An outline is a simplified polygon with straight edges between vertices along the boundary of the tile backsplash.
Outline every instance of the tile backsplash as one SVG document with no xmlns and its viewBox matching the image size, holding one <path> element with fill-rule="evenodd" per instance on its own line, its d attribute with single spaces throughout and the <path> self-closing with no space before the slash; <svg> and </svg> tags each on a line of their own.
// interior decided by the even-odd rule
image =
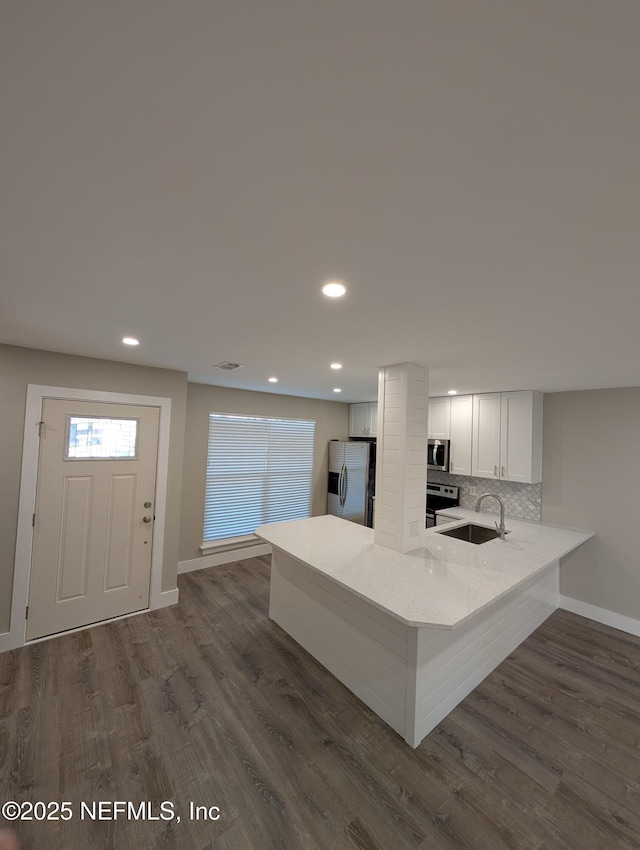
<svg viewBox="0 0 640 850">
<path fill-rule="evenodd" d="M 450 474 L 435 470 L 427 470 L 427 480 L 437 483 L 448 484 L 459 487 L 460 506 L 469 509 L 474 509 L 479 494 L 490 492 L 497 494 L 504 502 L 506 515 L 516 518 L 541 522 L 541 484 L 524 484 L 485 478 L 477 478 Z M 495 500 L 486 500 L 481 507 L 483 511 L 499 513 L 499 506 Z M 472 496 L 469 489 L 473 486 L 477 487 L 477 494 Z"/>
</svg>

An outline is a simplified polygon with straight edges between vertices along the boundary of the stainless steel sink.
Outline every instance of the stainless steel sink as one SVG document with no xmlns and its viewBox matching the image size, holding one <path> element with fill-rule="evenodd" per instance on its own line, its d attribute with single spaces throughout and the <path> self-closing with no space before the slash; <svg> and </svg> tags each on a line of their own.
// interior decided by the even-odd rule
<svg viewBox="0 0 640 850">
<path fill-rule="evenodd" d="M 482 544 L 494 539 L 500 537 L 499 531 L 485 526 L 482 526 L 471 523 L 466 524 L 455 528 L 448 529 L 437 533 L 475 544 Z"/>
</svg>

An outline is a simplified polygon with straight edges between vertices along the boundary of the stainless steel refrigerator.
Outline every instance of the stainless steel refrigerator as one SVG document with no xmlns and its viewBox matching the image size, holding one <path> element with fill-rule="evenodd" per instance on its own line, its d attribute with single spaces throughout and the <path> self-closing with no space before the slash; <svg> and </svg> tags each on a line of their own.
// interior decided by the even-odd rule
<svg viewBox="0 0 640 850">
<path fill-rule="evenodd" d="M 373 489 L 375 478 L 375 443 L 360 441 L 345 441 L 331 440 L 329 444 L 329 465 L 327 513 L 361 524 L 371 525 L 373 509 Z"/>
</svg>

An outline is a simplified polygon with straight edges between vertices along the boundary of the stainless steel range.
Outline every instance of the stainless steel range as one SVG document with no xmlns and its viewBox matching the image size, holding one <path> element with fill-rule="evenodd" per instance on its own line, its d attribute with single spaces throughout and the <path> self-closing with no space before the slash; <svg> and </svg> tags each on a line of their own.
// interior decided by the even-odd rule
<svg viewBox="0 0 640 850">
<path fill-rule="evenodd" d="M 426 489 L 426 527 L 429 528 L 435 526 L 435 512 L 438 510 L 455 507 L 459 505 L 459 488 L 452 485 L 427 482 Z"/>
</svg>

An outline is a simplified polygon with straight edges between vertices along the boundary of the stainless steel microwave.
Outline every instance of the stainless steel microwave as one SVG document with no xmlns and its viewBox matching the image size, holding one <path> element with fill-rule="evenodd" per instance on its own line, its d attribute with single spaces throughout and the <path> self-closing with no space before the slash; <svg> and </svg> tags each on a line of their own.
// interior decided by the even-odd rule
<svg viewBox="0 0 640 850">
<path fill-rule="evenodd" d="M 427 446 L 427 468 L 441 470 L 447 472 L 449 471 L 450 440 L 444 440 L 429 438 Z"/>
</svg>

